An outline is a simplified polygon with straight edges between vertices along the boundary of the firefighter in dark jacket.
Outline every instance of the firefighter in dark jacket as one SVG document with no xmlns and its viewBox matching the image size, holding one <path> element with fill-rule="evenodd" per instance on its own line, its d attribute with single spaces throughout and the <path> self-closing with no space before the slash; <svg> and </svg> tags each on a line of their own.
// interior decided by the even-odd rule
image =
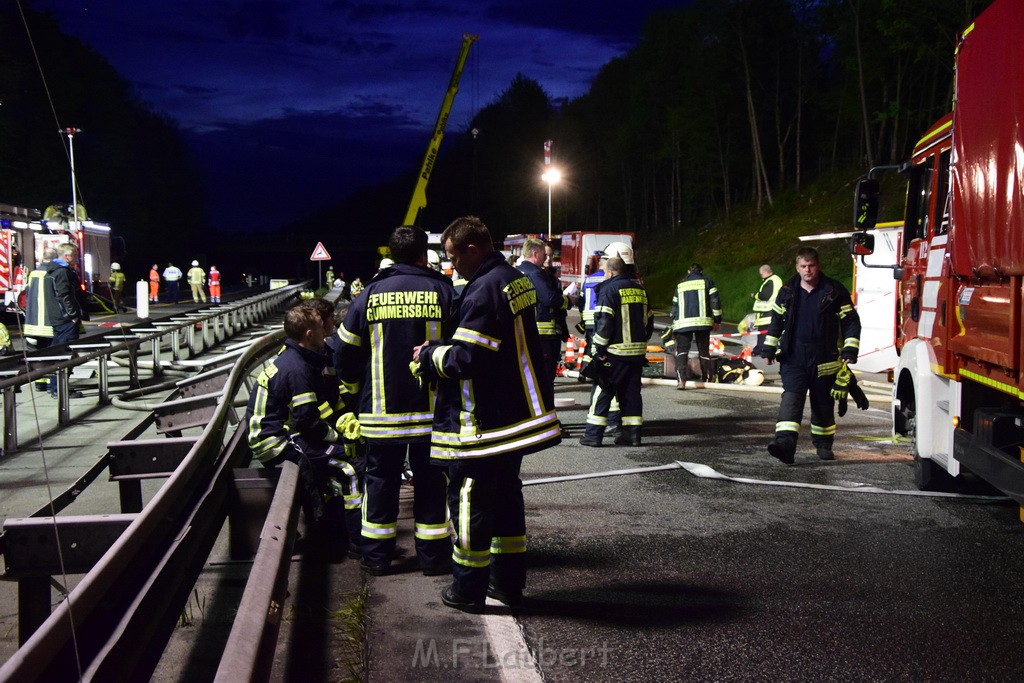
<svg viewBox="0 0 1024 683">
<path fill-rule="evenodd" d="M 456 271 L 469 279 L 460 297 L 454 333 L 442 342 L 431 342 L 413 349 L 413 359 L 425 379 L 439 384 L 431 446 L 431 459 L 448 466 L 448 502 L 457 538 L 453 554 L 453 583 L 442 592 L 443 603 L 454 608 L 472 612 L 482 611 L 486 594 L 513 606 L 521 600 L 526 578 L 526 523 L 520 469 L 523 456 L 559 444 L 562 430 L 553 406 L 553 391 L 543 379 L 543 354 L 535 319 L 536 293 L 528 278 L 505 261 L 500 252 L 495 252 L 488 228 L 475 216 L 456 219 L 442 234 L 442 241 Z"/>
<path fill-rule="evenodd" d="M 338 384 L 332 372 L 333 358 L 324 351 L 327 330 L 315 306 L 304 303 L 290 309 L 285 315 L 284 328 L 287 338 L 281 351 L 272 362 L 260 372 L 250 397 L 246 414 L 249 445 L 254 457 L 266 467 L 275 467 L 287 459 L 298 464 L 303 488 L 301 494 L 308 525 L 321 535 L 328 554 L 347 549 L 350 556 L 358 556 L 359 548 L 356 543 L 360 529 L 360 509 L 362 501 L 357 465 L 347 458 L 341 436 L 335 428 L 335 407 L 338 402 Z"/>
<path fill-rule="evenodd" d="M 687 276 L 677 285 L 672 301 L 671 313 L 676 357 L 677 389 L 685 389 L 689 350 L 692 342 L 696 342 L 703 382 L 711 381 L 715 378 L 716 370 L 710 356 L 710 335 L 712 331 L 720 329 L 722 317 L 722 305 L 715 282 L 703 275 L 702 265 L 694 262 L 689 268 Z"/>
<path fill-rule="evenodd" d="M 434 392 L 409 371 L 409 349 L 426 341 L 437 341 L 443 337 L 443 326 L 453 314 L 454 289 L 449 278 L 428 267 L 427 254 L 428 235 L 420 228 L 405 226 L 394 229 L 388 244 L 395 264 L 380 271 L 350 306 L 338 334 L 342 342 L 337 362 L 342 390 L 357 396 L 362 436 L 366 439 L 365 504 L 362 525 L 362 569 L 372 575 L 387 574 L 396 543 L 400 483 L 407 454 L 414 478 L 415 544 L 420 567 L 427 576 L 451 572 L 451 526 L 447 518 L 444 471 L 429 464 Z"/>
<path fill-rule="evenodd" d="M 641 446 L 642 409 L 641 384 L 642 367 L 646 364 L 647 342 L 653 330 L 653 316 L 648 307 L 647 295 L 641 283 L 627 272 L 627 265 L 621 257 L 611 257 L 605 266 L 610 278 L 599 286 L 595 322 L 593 364 L 598 364 L 597 390 L 593 396 L 585 433 L 579 442 L 583 445 L 597 447 L 602 445 L 609 410 L 613 396 L 617 399 L 621 413 L 621 434 L 614 440 L 617 445 Z"/>
<path fill-rule="evenodd" d="M 558 365 L 561 356 L 562 344 L 568 336 L 567 311 L 572 302 L 568 296 L 563 293 L 557 281 L 549 270 L 544 267 L 547 257 L 545 242 L 538 238 L 527 238 L 523 244 L 522 251 L 523 261 L 517 268 L 528 277 L 536 292 L 536 321 L 541 340 L 545 364 L 545 376 L 553 388 Z"/>
<path fill-rule="evenodd" d="M 835 401 L 831 393 L 837 374 L 845 364 L 857 362 L 861 324 L 848 291 L 841 283 L 824 275 L 820 269 L 818 252 L 806 246 L 798 251 L 796 257 L 797 275 L 786 282 L 778 295 L 761 354 L 770 364 L 779 359 L 783 390 L 774 440 L 768 447 L 769 454 L 787 464 L 793 463 L 798 435 L 806 397 L 810 396 L 812 441 L 821 460 L 832 460 L 834 456 L 832 449 L 836 430 L 834 413 Z"/>
</svg>

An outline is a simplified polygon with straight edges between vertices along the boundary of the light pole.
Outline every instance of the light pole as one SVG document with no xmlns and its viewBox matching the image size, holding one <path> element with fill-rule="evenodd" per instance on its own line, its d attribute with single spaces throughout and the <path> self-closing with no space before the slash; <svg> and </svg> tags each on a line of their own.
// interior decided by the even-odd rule
<svg viewBox="0 0 1024 683">
<path fill-rule="evenodd" d="M 80 229 L 80 224 L 78 224 L 77 211 L 77 186 L 75 172 L 73 141 L 75 135 L 82 132 L 82 129 L 70 127 L 58 132 L 66 133 L 69 141 L 69 152 L 71 175 L 72 203 L 72 208 L 75 224 L 73 225 L 69 223 L 69 228 L 76 229 Z"/>
<path fill-rule="evenodd" d="M 548 189 L 548 240 L 552 240 L 552 186 L 560 181 L 561 175 L 560 171 L 556 168 L 549 166 L 541 176 L 542 180 L 547 183 Z"/>
</svg>

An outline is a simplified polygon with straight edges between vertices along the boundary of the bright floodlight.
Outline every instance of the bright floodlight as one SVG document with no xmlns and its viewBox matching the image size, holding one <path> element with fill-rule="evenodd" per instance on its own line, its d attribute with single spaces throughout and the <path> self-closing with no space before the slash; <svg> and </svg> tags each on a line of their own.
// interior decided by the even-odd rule
<svg viewBox="0 0 1024 683">
<path fill-rule="evenodd" d="M 549 185 L 557 184 L 561 178 L 561 174 L 559 170 L 555 168 L 548 168 L 542 175 L 542 180 L 546 182 Z"/>
</svg>

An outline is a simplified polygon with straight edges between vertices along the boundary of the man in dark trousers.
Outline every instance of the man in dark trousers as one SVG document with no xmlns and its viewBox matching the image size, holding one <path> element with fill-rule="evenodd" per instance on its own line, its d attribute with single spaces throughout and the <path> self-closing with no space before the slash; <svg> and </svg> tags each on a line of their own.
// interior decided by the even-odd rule
<svg viewBox="0 0 1024 683">
<path fill-rule="evenodd" d="M 424 342 L 440 340 L 453 312 L 454 289 L 448 277 L 428 267 L 427 254 L 428 235 L 417 227 L 403 226 L 394 230 L 388 242 L 394 265 L 382 269 L 353 302 L 338 333 L 341 343 L 336 359 L 342 389 L 356 398 L 362 435 L 366 442 L 365 504 L 362 525 L 362 570 L 374 576 L 388 573 L 396 543 L 400 483 L 407 454 L 414 480 L 415 545 L 420 567 L 427 576 L 451 572 L 451 526 L 447 518 L 444 470 L 429 463 L 431 429 L 433 420 L 432 391 L 409 371 L 409 349 Z"/>
<path fill-rule="evenodd" d="M 78 247 L 72 243 L 64 243 L 57 246 L 55 258 L 45 266 L 46 275 L 43 286 L 46 293 L 45 324 L 53 328 L 52 346 L 79 339 L 81 322 L 89 317 L 85 310 L 84 294 L 79 276 L 74 267 L 78 262 Z M 50 378 L 48 390 L 51 396 L 57 398 L 57 376 L 53 374 Z M 83 395 L 76 390 L 69 395 L 77 399 Z"/>
<path fill-rule="evenodd" d="M 861 325 L 849 292 L 842 284 L 821 272 L 818 253 L 813 247 L 803 247 L 796 254 L 796 275 L 784 284 L 779 292 L 764 342 L 762 356 L 770 364 L 779 359 L 783 390 L 774 439 L 768 446 L 769 454 L 786 464 L 793 464 L 805 400 L 809 394 L 811 403 L 811 433 L 817 456 L 823 460 L 835 459 L 832 449 L 836 430 L 834 413 L 835 401 L 830 393 L 840 368 L 857 360 Z"/>
<path fill-rule="evenodd" d="M 438 384 L 430 458 L 448 467 L 448 502 L 457 538 L 453 554 L 453 584 L 442 591 L 441 601 L 452 608 L 472 612 L 482 612 L 486 595 L 514 606 L 521 601 L 526 579 L 526 522 L 520 470 L 522 457 L 560 443 L 561 427 L 553 407 L 553 391 L 544 379 L 544 360 L 535 317 L 536 292 L 529 280 L 495 251 L 489 230 L 477 217 L 457 218 L 441 236 L 453 266 L 468 281 L 461 294 L 454 331 L 441 342 L 430 342 L 413 349 L 413 360 L 424 379 Z"/>
<path fill-rule="evenodd" d="M 567 311 L 571 304 L 570 298 L 562 292 L 558 282 L 546 267 L 547 257 L 545 242 L 538 238 L 527 238 L 523 244 L 522 253 L 523 261 L 517 268 L 527 276 L 536 291 L 536 318 L 545 360 L 545 374 L 553 389 L 558 364 L 561 357 L 563 341 L 568 337 L 567 318 Z"/>
<path fill-rule="evenodd" d="M 653 316 L 649 309 L 646 291 L 621 257 L 610 257 L 605 266 L 610 278 L 599 286 L 595 318 L 594 347 L 592 364 L 603 366 L 588 416 L 585 434 L 579 441 L 584 446 L 601 447 L 612 399 L 617 399 L 621 414 L 621 434 L 614 440 L 617 445 L 641 446 L 642 409 L 641 384 L 642 369 L 646 362 L 647 342 L 653 330 Z"/>
<path fill-rule="evenodd" d="M 699 263 L 693 263 L 689 268 L 687 276 L 677 286 L 672 301 L 671 313 L 673 333 L 676 341 L 675 348 L 677 380 L 677 389 L 685 389 L 689 352 L 691 345 L 695 340 L 701 369 L 702 379 L 705 383 L 716 376 L 716 369 L 711 361 L 709 344 L 711 331 L 720 329 L 722 317 L 722 306 L 718 290 L 713 280 L 704 275 L 702 267 Z"/>
</svg>

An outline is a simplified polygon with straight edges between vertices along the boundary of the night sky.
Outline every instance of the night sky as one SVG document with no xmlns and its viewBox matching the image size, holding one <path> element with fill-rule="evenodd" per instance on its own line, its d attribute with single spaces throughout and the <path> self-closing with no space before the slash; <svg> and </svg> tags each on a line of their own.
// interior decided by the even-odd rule
<svg viewBox="0 0 1024 683">
<path fill-rule="evenodd" d="M 339 200 L 361 185 L 389 179 L 420 164 L 465 32 L 481 36 L 471 51 L 446 132 L 463 132 L 472 116 L 507 88 L 518 72 L 536 81 L 555 99 L 582 95 L 602 65 L 635 46 L 651 11 L 684 5 L 680 0 L 635 0 L 631 2 L 488 2 L 484 0 L 420 0 L 371 2 L 280 0 L 180 0 L 172 3 L 143 0 L 35 0 L 33 7 L 52 12 L 65 32 L 80 39 L 107 59 L 153 109 L 177 121 L 198 156 L 211 191 L 210 216 L 221 230 L 271 230 Z"/>
</svg>

